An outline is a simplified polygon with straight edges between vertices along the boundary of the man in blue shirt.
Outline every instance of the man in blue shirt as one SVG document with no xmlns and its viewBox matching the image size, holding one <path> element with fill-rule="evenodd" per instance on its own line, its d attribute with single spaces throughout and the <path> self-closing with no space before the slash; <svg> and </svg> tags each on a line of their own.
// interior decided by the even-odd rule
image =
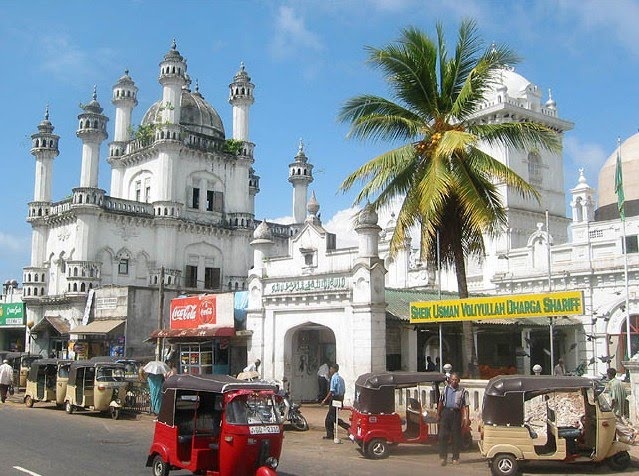
<svg viewBox="0 0 639 476">
<path fill-rule="evenodd" d="M 442 466 L 446 466 L 448 454 L 448 443 L 452 438 L 452 464 L 459 464 L 460 449 L 462 434 L 462 427 L 470 425 L 469 416 L 469 400 L 468 393 L 463 387 L 459 386 L 460 380 L 458 373 L 451 373 L 447 384 L 441 394 L 438 405 L 439 439 L 439 444 L 440 462 Z"/>
<path fill-rule="evenodd" d="M 343 401 L 345 392 L 345 383 L 343 378 L 338 374 L 339 368 L 339 364 L 332 364 L 329 368 L 329 374 L 330 382 L 329 391 L 321 403 L 330 405 L 329 406 L 325 421 L 326 436 L 322 437 L 325 439 L 334 440 L 334 429 L 337 418 L 337 408 L 332 405 L 332 400 Z"/>
</svg>

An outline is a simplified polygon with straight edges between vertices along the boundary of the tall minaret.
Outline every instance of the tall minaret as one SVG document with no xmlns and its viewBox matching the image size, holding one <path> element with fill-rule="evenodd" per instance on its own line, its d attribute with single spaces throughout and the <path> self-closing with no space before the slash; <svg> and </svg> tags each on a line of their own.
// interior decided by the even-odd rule
<svg viewBox="0 0 639 476">
<path fill-rule="evenodd" d="M 579 172 L 578 186 L 570 190 L 572 198 L 570 205 L 572 212 L 572 219 L 573 223 L 586 223 L 594 221 L 595 197 L 595 191 L 588 184 L 584 175 L 584 169 L 580 167 Z"/>
<path fill-rule="evenodd" d="M 84 112 L 78 116 L 79 123 L 79 127 L 76 134 L 82 141 L 82 163 L 81 170 L 80 187 L 98 188 L 98 172 L 100 148 L 101 143 L 108 137 L 106 130 L 106 125 L 108 118 L 102 114 L 103 109 L 98 102 L 96 88 L 94 87 L 92 102 L 81 106 Z"/>
<path fill-rule="evenodd" d="M 110 143 L 109 150 L 109 162 L 112 166 L 111 181 L 111 196 L 122 198 L 122 178 L 123 168 L 117 159 L 125 153 L 125 148 L 127 143 L 131 138 L 131 120 L 133 108 L 138 104 L 137 97 L 137 93 L 138 89 L 126 70 L 124 74 L 113 87 L 112 96 L 112 103 L 115 107 L 115 121 L 114 140 Z"/>
<path fill-rule="evenodd" d="M 162 111 L 162 122 L 176 125 L 180 123 L 181 101 L 182 88 L 187 84 L 187 77 L 186 73 L 187 67 L 186 62 L 177 49 L 175 40 L 173 40 L 171 48 L 160 64 L 160 70 L 159 83 L 163 86 Z"/>
<path fill-rule="evenodd" d="M 48 227 L 44 219 L 48 217 L 51 204 L 51 193 L 53 161 L 59 154 L 58 144 L 60 136 L 53 134 L 54 127 L 49 120 L 49 112 L 47 106 L 44 119 L 38 126 L 38 132 L 32 135 L 32 143 L 31 154 L 36 158 L 35 182 L 33 202 L 29 203 L 29 215 L 28 220 L 32 226 L 32 243 L 31 266 L 38 267 L 42 266 L 46 258 L 46 246 L 48 231 Z"/>
<path fill-rule="evenodd" d="M 295 223 L 303 223 L 306 217 L 307 201 L 307 194 L 308 186 L 313 180 L 312 171 L 313 165 L 309 163 L 304 151 L 304 145 L 302 139 L 300 139 L 298 152 L 293 163 L 289 164 L 289 181 L 293 186 L 293 212 Z"/>
<path fill-rule="evenodd" d="M 35 181 L 34 194 L 33 198 L 34 202 L 51 202 L 51 192 L 53 161 L 59 154 L 58 144 L 60 136 L 53 134 L 54 127 L 49 120 L 49 112 L 48 105 L 45 111 L 44 119 L 38 126 L 38 132 L 32 135 L 32 144 L 31 153 L 36 159 Z"/>
<path fill-rule="evenodd" d="M 249 141 L 249 111 L 250 107 L 254 102 L 254 98 L 253 93 L 254 87 L 248 74 L 246 73 L 244 64 L 242 61 L 239 72 L 234 77 L 233 82 L 229 85 L 230 91 L 229 102 L 233 107 L 233 139 L 245 141 Z"/>
</svg>

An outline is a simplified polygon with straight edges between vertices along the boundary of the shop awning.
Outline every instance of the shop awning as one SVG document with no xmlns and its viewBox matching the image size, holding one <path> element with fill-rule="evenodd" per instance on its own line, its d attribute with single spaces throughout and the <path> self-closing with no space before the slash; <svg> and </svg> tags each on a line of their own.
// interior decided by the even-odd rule
<svg viewBox="0 0 639 476">
<path fill-rule="evenodd" d="M 99 320 L 93 321 L 86 325 L 80 325 L 70 330 L 70 333 L 74 334 L 95 335 L 105 335 L 111 332 L 119 326 L 124 324 L 125 320 L 120 319 L 116 320 Z"/>
<path fill-rule="evenodd" d="M 150 338 L 169 338 L 192 337 L 233 337 L 236 335 L 234 327 L 199 327 L 198 328 L 188 329 L 157 329 L 151 334 Z"/>
<path fill-rule="evenodd" d="M 68 321 L 60 316 L 46 316 L 32 328 L 32 332 L 39 332 L 44 330 L 46 326 L 50 326 L 57 332 L 61 335 L 68 335 L 70 328 Z"/>
</svg>

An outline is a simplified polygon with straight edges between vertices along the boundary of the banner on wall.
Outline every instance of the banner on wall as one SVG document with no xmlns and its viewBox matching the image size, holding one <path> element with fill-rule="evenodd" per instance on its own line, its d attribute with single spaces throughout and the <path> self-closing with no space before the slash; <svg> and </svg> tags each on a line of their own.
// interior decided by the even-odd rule
<svg viewBox="0 0 639 476">
<path fill-rule="evenodd" d="M 25 325 L 24 319 L 25 321 L 24 303 L 18 303 L 0 304 L 0 326 L 20 326 Z"/>
<path fill-rule="evenodd" d="M 468 320 L 509 319 L 579 315 L 584 313 L 583 291 L 564 291 L 564 292 L 483 297 L 462 299 L 415 302 L 410 302 L 410 324 L 452 322 Z"/>
<path fill-rule="evenodd" d="M 191 329 L 196 328 L 202 325 L 215 325 L 217 322 L 217 316 L 216 295 L 197 295 L 172 299 L 170 309 L 170 329 Z"/>
</svg>

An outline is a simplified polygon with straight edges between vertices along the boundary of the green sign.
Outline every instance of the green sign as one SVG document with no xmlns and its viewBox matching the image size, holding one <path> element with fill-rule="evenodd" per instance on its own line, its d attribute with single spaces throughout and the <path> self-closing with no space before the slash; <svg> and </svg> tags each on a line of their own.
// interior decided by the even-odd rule
<svg viewBox="0 0 639 476">
<path fill-rule="evenodd" d="M 25 324 L 24 320 L 25 320 L 24 304 L 20 302 L 21 303 L 0 304 L 0 326 L 20 326 Z"/>
</svg>

